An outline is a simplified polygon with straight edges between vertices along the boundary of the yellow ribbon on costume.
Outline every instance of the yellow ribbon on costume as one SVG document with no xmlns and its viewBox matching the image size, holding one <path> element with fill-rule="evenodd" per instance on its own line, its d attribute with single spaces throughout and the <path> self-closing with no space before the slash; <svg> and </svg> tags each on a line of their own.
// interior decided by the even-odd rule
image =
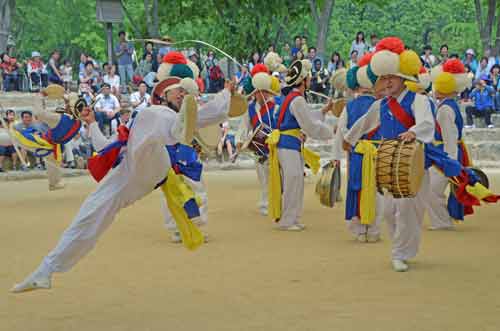
<svg viewBox="0 0 500 331">
<path fill-rule="evenodd" d="M 467 185 L 466 187 L 466 191 L 470 194 L 477 198 L 478 200 L 482 200 L 487 197 L 493 195 L 493 193 L 487 188 L 480 183 L 478 182 L 472 186 L 471 185 Z"/>
<path fill-rule="evenodd" d="M 360 212 L 360 223 L 366 225 L 371 225 L 375 219 L 376 215 L 376 169 L 375 160 L 377 153 L 377 149 L 373 142 L 368 140 L 360 140 L 355 147 L 355 152 L 363 155 L 362 166 L 362 186 L 360 196 L 360 204 L 359 208 Z"/>
<path fill-rule="evenodd" d="M 22 133 L 15 129 L 11 129 L 11 133 L 17 142 L 26 148 L 31 149 L 38 150 L 42 149 L 43 150 L 52 151 L 54 155 L 54 159 L 59 163 L 63 162 L 62 161 L 62 150 L 60 144 L 52 144 L 38 135 L 39 134 L 33 134 L 32 136 L 35 141 L 33 141 L 25 137 Z"/>
<path fill-rule="evenodd" d="M 273 130 L 266 140 L 269 150 L 269 181 L 268 185 L 269 195 L 268 199 L 269 203 L 269 213 L 273 220 L 278 220 L 281 216 L 281 197 L 282 191 L 281 184 L 282 186 L 277 144 L 279 143 L 281 134 L 295 137 L 300 139 L 301 133 L 300 129 L 291 129 L 282 131 L 278 130 Z M 305 164 L 306 163 L 315 175 L 320 170 L 320 155 L 307 148 L 302 148 L 302 153 Z"/>
<path fill-rule="evenodd" d="M 184 246 L 190 250 L 193 250 L 199 247 L 204 241 L 204 236 L 197 226 L 189 219 L 184 207 L 186 202 L 194 198 L 199 207 L 201 205 L 200 201 L 196 197 L 193 191 L 184 181 L 182 175 L 177 175 L 171 167 L 167 175 L 167 179 L 161 187 L 167 202 L 168 207 L 180 233 Z"/>
</svg>

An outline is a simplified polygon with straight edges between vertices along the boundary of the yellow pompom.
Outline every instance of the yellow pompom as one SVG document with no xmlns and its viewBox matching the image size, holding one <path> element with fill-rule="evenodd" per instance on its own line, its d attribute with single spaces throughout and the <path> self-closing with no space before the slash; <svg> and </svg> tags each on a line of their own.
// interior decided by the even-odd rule
<svg viewBox="0 0 500 331">
<path fill-rule="evenodd" d="M 422 90 L 420 86 L 417 82 L 409 81 L 405 81 L 405 84 L 408 90 L 412 91 L 410 92 L 418 93 Z"/>
<path fill-rule="evenodd" d="M 437 76 L 434 82 L 434 89 L 438 92 L 444 94 L 451 94 L 455 92 L 457 88 L 456 83 L 456 81 L 452 73 L 443 72 L 438 76 Z"/>
<path fill-rule="evenodd" d="M 399 56 L 399 68 L 401 73 L 405 75 L 411 76 L 415 76 L 419 74 L 420 69 L 422 65 L 419 57 L 417 53 L 411 50 L 404 50 Z"/>
<path fill-rule="evenodd" d="M 279 95 L 281 92 L 281 87 L 280 82 L 278 78 L 274 76 L 272 76 L 271 81 L 271 90 L 274 92 Z"/>
</svg>

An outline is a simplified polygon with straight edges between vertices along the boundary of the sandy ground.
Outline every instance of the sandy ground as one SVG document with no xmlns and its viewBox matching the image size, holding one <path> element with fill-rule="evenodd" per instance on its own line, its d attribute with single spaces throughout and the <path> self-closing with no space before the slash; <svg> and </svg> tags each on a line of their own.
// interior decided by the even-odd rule
<svg viewBox="0 0 500 331">
<path fill-rule="evenodd" d="M 55 275 L 52 289 L 16 295 L 8 293 L 8 289 L 34 269 L 43 257 L 54 245 L 85 197 L 95 186 L 88 177 L 68 179 L 69 189 L 48 193 L 46 180 L 0 183 L 1 224 L 0 241 L 0 258 L 4 265 L 0 270 L 0 330 L 100 331 L 147 330 L 232 330 L 364 330 L 405 331 L 468 330 L 495 331 L 500 329 L 500 205 L 484 207 L 456 231 L 440 232 L 425 231 L 421 250 L 408 273 L 394 273 L 389 266 L 390 244 L 388 240 L 375 244 L 360 245 L 353 241 L 342 220 L 343 208 L 326 209 L 320 206 L 311 179 L 307 185 L 304 218 L 308 230 L 302 233 L 287 233 L 274 230 L 270 221 L 258 215 L 256 208 L 258 186 L 254 171 L 209 172 L 210 218 L 209 231 L 212 241 L 195 252 L 186 251 L 182 246 L 170 243 L 168 232 L 164 229 L 159 204 L 160 194 L 156 192 L 121 213 L 111 228 L 102 237 L 95 250 L 69 273 Z M 493 183 L 500 191 L 500 176 L 496 175 Z"/>
</svg>

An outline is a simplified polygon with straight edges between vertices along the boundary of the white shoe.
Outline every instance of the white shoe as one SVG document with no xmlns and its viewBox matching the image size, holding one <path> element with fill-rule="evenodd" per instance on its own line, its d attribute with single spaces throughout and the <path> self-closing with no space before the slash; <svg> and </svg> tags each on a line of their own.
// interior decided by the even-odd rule
<svg viewBox="0 0 500 331">
<path fill-rule="evenodd" d="M 431 226 L 427 229 L 430 231 L 451 231 L 455 229 L 456 228 L 452 225 L 448 226 L 443 226 L 439 227 Z"/>
<path fill-rule="evenodd" d="M 279 230 L 286 231 L 299 232 L 304 230 L 304 228 L 303 226 L 295 225 L 291 225 L 293 226 L 282 227 L 278 227 Z"/>
<path fill-rule="evenodd" d="M 405 262 L 406 261 L 400 260 L 392 260 L 392 264 L 394 271 L 399 272 L 404 272 L 408 271 L 409 267 L 408 266 Z"/>
<path fill-rule="evenodd" d="M 367 242 L 370 243 L 375 243 L 380 241 L 380 234 L 367 234 Z"/>
<path fill-rule="evenodd" d="M 260 206 L 262 207 L 259 207 L 259 213 L 263 216 L 268 216 L 268 208 L 264 206 Z"/>
<path fill-rule="evenodd" d="M 357 241 L 361 243 L 366 243 L 367 241 L 367 235 L 365 234 L 359 234 L 356 238 Z"/>
<path fill-rule="evenodd" d="M 307 227 L 303 224 L 299 223 L 297 224 L 296 225 L 296 226 L 302 228 L 303 230 Z"/>
<path fill-rule="evenodd" d="M 65 184 L 63 183 L 56 183 L 58 184 L 50 185 L 49 186 L 49 191 L 53 191 L 60 190 L 65 188 Z"/>
<path fill-rule="evenodd" d="M 42 289 L 51 289 L 51 279 L 50 275 L 33 274 L 28 277 L 22 282 L 18 284 L 14 285 L 14 287 L 10 291 L 14 293 L 19 293 L 33 290 Z"/>
<path fill-rule="evenodd" d="M 181 232 L 176 231 L 171 234 L 171 241 L 174 243 L 182 243 L 182 239 L 180 233 Z"/>
<path fill-rule="evenodd" d="M 492 124 L 491 124 L 487 126 L 489 129 L 494 128 L 496 127 Z"/>
<path fill-rule="evenodd" d="M 208 243 L 209 241 L 209 237 L 207 233 L 203 233 L 204 241 L 204 243 Z"/>
</svg>

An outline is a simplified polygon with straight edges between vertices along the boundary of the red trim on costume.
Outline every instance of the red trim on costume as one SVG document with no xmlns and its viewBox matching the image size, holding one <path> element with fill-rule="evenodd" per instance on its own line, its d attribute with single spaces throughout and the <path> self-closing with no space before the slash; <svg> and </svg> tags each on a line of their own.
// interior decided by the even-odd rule
<svg viewBox="0 0 500 331">
<path fill-rule="evenodd" d="M 76 120 L 74 124 L 70 130 L 66 134 L 63 138 L 62 140 L 64 141 L 75 135 L 80 130 L 81 126 L 81 122 L 77 120 Z"/>
<path fill-rule="evenodd" d="M 415 120 L 411 115 L 407 113 L 395 98 L 391 97 L 388 100 L 388 106 L 391 111 L 391 112 L 396 119 L 404 126 L 408 129 L 415 125 Z"/>
<path fill-rule="evenodd" d="M 279 116 L 278 120 L 276 124 L 276 127 L 279 131 L 280 127 L 280 126 L 284 118 L 285 113 L 289 105 L 294 98 L 302 95 L 301 93 L 295 90 L 294 90 L 287 95 L 281 107 Z"/>
<path fill-rule="evenodd" d="M 259 112 L 260 114 L 260 118 L 263 118 L 270 110 L 274 108 L 275 104 L 274 101 L 270 100 L 272 101 L 267 102 L 265 106 L 260 108 Z M 252 124 L 253 127 L 255 128 L 259 120 L 259 117 L 256 111 L 255 113 L 251 120 Z"/>
<path fill-rule="evenodd" d="M 367 134 L 367 138 L 368 140 L 372 140 L 373 136 L 376 134 L 380 127 L 381 126 L 377 126 L 376 128 L 371 131 Z"/>
</svg>

